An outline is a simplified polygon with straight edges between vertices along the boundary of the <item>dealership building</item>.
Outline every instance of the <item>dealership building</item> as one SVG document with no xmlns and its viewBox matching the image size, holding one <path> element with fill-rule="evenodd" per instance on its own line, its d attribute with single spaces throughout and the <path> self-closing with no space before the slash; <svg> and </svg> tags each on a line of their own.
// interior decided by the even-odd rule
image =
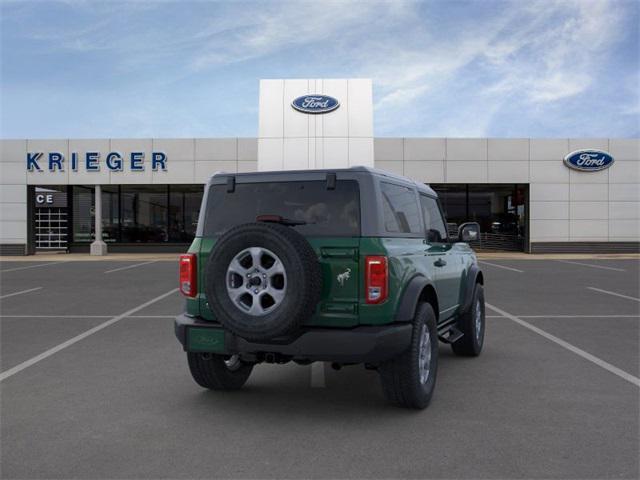
<svg viewBox="0 0 640 480">
<path fill-rule="evenodd" d="M 477 221 L 482 226 L 478 248 L 546 252 L 638 252 L 640 248 L 640 139 L 604 138 L 382 138 L 373 136 L 372 82 L 366 79 L 261 80 L 260 81 L 258 138 L 194 138 L 4 139 L 0 141 L 0 254 L 31 254 L 41 251 L 61 250 L 75 252 L 104 252 L 96 238 L 96 230 L 110 252 L 151 251 L 184 251 L 195 234 L 204 182 L 215 172 L 235 173 L 262 170 L 337 169 L 363 165 L 403 175 L 421 183 L 428 183 L 439 193 L 451 233 L 464 221 Z"/>
</svg>

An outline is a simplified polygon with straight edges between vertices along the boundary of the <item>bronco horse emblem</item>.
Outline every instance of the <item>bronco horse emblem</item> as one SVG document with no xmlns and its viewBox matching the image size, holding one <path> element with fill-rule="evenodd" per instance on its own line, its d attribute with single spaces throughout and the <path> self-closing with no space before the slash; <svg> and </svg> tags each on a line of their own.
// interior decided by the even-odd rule
<svg viewBox="0 0 640 480">
<path fill-rule="evenodd" d="M 352 269 L 348 268 L 342 273 L 338 274 L 336 278 L 341 287 L 344 286 L 345 281 L 349 279 L 350 277 L 351 270 Z"/>
</svg>

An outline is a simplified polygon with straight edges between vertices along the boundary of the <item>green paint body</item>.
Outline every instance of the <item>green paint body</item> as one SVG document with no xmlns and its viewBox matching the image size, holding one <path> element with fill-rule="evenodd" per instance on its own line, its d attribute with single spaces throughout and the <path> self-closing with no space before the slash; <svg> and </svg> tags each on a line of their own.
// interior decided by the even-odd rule
<svg viewBox="0 0 640 480">
<path fill-rule="evenodd" d="M 323 276 L 323 287 L 320 301 L 314 315 L 303 323 L 307 326 L 342 327 L 346 328 L 362 325 L 382 325 L 392 323 L 403 293 L 410 280 L 417 275 L 425 276 L 435 287 L 439 302 L 439 321 L 444 320 L 456 314 L 462 302 L 467 273 L 476 260 L 472 249 L 464 243 L 430 244 L 418 238 L 376 237 L 306 237 L 318 256 Z M 388 299 L 380 304 L 366 304 L 365 297 L 364 261 L 367 255 L 383 255 L 388 257 L 389 273 Z M 198 256 L 198 297 L 186 300 L 186 313 L 207 320 L 216 320 L 208 307 L 204 290 L 204 268 L 208 257 L 215 245 L 216 239 L 197 237 L 187 251 Z M 446 262 L 446 267 L 436 268 L 433 264 L 440 259 Z M 344 282 L 337 281 L 340 274 Z"/>
</svg>

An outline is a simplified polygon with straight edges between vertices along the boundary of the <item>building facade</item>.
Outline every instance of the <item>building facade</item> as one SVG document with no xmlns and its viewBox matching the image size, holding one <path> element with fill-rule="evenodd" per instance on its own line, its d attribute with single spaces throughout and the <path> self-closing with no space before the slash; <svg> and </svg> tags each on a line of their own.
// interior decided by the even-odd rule
<svg viewBox="0 0 640 480">
<path fill-rule="evenodd" d="M 259 134 L 257 138 L 109 139 L 0 139 L 0 254 L 27 254 L 42 250 L 88 251 L 95 238 L 96 219 L 101 217 L 102 237 L 110 251 L 183 251 L 194 235 L 204 183 L 215 171 L 238 172 L 308 168 L 341 168 L 357 165 L 372 166 L 429 184 L 438 192 L 452 232 L 464 221 L 478 221 L 483 235 L 478 248 L 519 250 L 529 252 L 638 252 L 640 245 L 640 139 L 594 138 L 517 139 L 475 138 L 373 138 L 372 83 L 368 80 L 262 80 L 260 92 Z M 611 162 L 588 171 L 575 170 L 565 160 L 571 153 L 588 150 L 610 158 Z M 327 112 L 305 112 L 305 104 Z"/>
</svg>

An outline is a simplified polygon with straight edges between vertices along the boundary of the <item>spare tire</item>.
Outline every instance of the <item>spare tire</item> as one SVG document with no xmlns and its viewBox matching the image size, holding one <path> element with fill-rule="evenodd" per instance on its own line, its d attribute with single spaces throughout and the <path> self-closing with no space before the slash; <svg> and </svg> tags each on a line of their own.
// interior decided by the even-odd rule
<svg viewBox="0 0 640 480">
<path fill-rule="evenodd" d="M 300 326 L 301 322 L 313 314 L 320 298 L 321 286 L 321 270 L 316 254 L 305 238 L 290 227 L 271 223 L 248 223 L 231 228 L 218 239 L 207 261 L 205 269 L 205 292 L 209 305 L 217 320 L 233 333 L 250 341 L 265 341 L 292 333 Z"/>
</svg>

